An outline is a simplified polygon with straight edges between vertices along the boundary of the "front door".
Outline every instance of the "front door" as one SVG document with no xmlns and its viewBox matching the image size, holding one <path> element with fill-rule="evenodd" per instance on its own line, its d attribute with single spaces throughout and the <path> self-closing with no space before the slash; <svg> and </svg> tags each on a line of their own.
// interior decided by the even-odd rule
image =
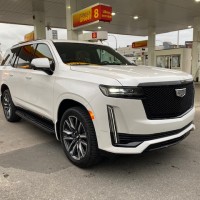
<svg viewBox="0 0 200 200">
<path fill-rule="evenodd" d="M 45 71 L 35 70 L 32 69 L 27 71 L 26 76 L 26 91 L 25 96 L 24 98 L 30 110 L 31 111 L 41 115 L 42 116 L 52 120 L 53 117 L 53 88 L 55 77 L 54 75 L 49 75 L 44 72 Z M 54 63 L 54 60 L 51 52 L 47 44 L 41 44 L 38 44 L 35 51 L 34 58 L 48 58 L 50 62 L 50 63 Z"/>
</svg>

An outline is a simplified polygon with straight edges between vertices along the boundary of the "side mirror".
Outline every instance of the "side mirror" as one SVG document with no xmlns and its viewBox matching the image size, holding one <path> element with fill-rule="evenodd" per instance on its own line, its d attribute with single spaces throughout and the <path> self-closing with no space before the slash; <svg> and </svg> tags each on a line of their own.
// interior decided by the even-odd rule
<svg viewBox="0 0 200 200">
<path fill-rule="evenodd" d="M 35 67 L 37 70 L 37 68 L 41 69 L 41 68 L 45 69 L 49 69 L 50 67 L 50 63 L 48 59 L 46 58 L 35 58 L 37 59 L 33 59 L 31 63 L 31 65 Z"/>
<path fill-rule="evenodd" d="M 48 58 L 36 58 L 32 60 L 31 65 L 36 70 L 41 70 L 45 72 L 50 75 L 54 74 L 53 73 L 52 69 L 51 71 L 51 66 Z"/>
</svg>

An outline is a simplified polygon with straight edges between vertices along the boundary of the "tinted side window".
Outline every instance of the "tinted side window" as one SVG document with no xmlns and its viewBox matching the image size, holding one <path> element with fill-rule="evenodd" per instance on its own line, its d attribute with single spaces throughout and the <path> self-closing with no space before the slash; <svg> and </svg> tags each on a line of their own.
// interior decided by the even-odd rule
<svg viewBox="0 0 200 200">
<path fill-rule="evenodd" d="M 18 68 L 28 69 L 32 69 L 31 68 L 30 64 L 32 60 L 34 57 L 34 52 L 35 50 L 34 45 L 25 45 L 27 46 L 22 46 L 18 57 L 17 59 L 17 63 L 16 61 L 15 66 Z"/>
<path fill-rule="evenodd" d="M 47 58 L 50 60 L 48 61 L 53 61 L 53 57 L 51 52 L 49 48 L 46 44 L 38 44 L 37 48 L 35 52 L 35 56 L 33 57 L 38 58 Z"/>
<path fill-rule="evenodd" d="M 20 49 L 20 47 L 12 49 L 11 50 L 11 55 L 8 60 L 8 65 L 14 66 L 14 64 Z"/>
</svg>

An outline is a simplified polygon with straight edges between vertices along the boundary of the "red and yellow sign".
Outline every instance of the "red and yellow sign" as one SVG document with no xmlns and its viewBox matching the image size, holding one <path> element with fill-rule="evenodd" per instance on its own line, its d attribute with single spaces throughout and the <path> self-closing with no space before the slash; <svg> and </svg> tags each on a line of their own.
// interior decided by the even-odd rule
<svg viewBox="0 0 200 200">
<path fill-rule="evenodd" d="M 79 11 L 73 14 L 73 27 L 76 28 L 80 27 L 81 26 L 91 24 L 97 21 L 101 21 L 108 22 L 112 21 L 112 7 L 107 5 L 101 4 L 96 4 L 94 5 Z"/>
<path fill-rule="evenodd" d="M 92 32 L 92 39 L 98 38 L 97 37 L 97 32 Z"/>
<path fill-rule="evenodd" d="M 33 31 L 29 33 L 24 36 L 24 41 L 30 41 L 34 40 L 34 31 Z"/>
<path fill-rule="evenodd" d="M 134 42 L 132 44 L 132 48 L 136 48 L 147 47 L 147 45 L 148 41 L 146 40 L 142 41 Z"/>
</svg>

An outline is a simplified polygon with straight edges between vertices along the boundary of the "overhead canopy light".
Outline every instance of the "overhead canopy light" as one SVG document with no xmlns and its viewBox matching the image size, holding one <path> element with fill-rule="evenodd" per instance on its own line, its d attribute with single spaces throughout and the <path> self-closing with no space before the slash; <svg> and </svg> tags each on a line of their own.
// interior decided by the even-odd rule
<svg viewBox="0 0 200 200">
<path fill-rule="evenodd" d="M 138 17 L 137 15 L 133 17 L 134 20 L 138 20 L 139 19 L 139 15 Z"/>
</svg>

